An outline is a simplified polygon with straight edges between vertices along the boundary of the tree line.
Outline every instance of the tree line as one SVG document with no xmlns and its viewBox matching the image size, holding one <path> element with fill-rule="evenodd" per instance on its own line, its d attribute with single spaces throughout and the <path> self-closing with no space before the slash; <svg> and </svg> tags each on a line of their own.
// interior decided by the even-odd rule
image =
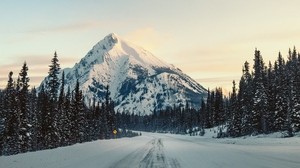
<svg viewBox="0 0 300 168">
<path fill-rule="evenodd" d="M 135 114 L 131 112 L 115 113 L 114 108 L 114 103 L 110 98 L 109 86 L 106 87 L 105 102 L 92 101 L 87 107 L 84 103 L 84 98 L 78 80 L 74 90 L 64 90 L 65 81 L 64 72 L 60 73 L 60 67 L 56 53 L 51 61 L 48 78 L 46 84 L 41 86 L 38 92 L 35 88 L 29 89 L 28 65 L 24 63 L 16 81 L 13 78 L 13 72 L 9 72 L 6 89 L 0 91 L 0 155 L 8 155 L 38 150 L 49 149 L 94 140 L 115 138 L 113 130 L 119 131 L 116 137 L 138 135 L 126 130 L 130 129 L 154 132 L 167 132 L 179 134 L 201 135 L 205 134 L 205 128 L 219 127 L 218 137 L 235 137 L 265 133 L 284 132 L 286 136 L 291 136 L 295 133 L 300 131 L 300 54 L 294 49 L 289 51 L 286 61 L 279 52 L 276 62 L 270 63 L 266 67 L 259 49 L 254 51 L 254 64 L 251 71 L 248 61 L 243 64 L 242 75 L 237 89 L 235 80 L 230 95 L 225 97 L 221 87 L 213 90 L 208 90 L 207 97 L 201 99 L 201 108 L 193 109 L 187 101 L 185 105 L 178 104 L 168 108 L 154 111 L 153 114 L 147 115 Z"/>
<path fill-rule="evenodd" d="M 287 60 L 283 58 L 281 53 L 279 52 L 277 59 L 273 65 L 270 61 L 267 66 L 266 66 L 259 50 L 255 50 L 253 70 L 251 73 L 249 67 L 249 63 L 245 61 L 243 68 L 243 74 L 240 80 L 238 92 L 234 83 L 233 89 L 229 99 L 230 115 L 228 122 L 228 134 L 233 137 L 252 134 L 277 132 L 278 131 L 285 131 L 287 135 L 285 136 L 291 136 L 296 132 L 300 132 L 300 55 L 294 46 L 293 50 L 289 49 Z"/>
<path fill-rule="evenodd" d="M 213 90 L 208 90 L 207 98 L 201 100 L 201 106 L 199 110 L 190 108 L 187 103 L 185 106 L 181 105 L 175 105 L 164 110 L 157 111 L 150 115 L 144 116 L 133 114 L 129 115 L 123 114 L 117 114 L 117 119 L 120 118 L 120 124 L 124 127 L 126 126 L 138 130 L 179 133 L 185 134 L 188 133 L 193 134 L 197 132 L 204 135 L 204 128 L 219 127 L 218 137 L 236 137 L 248 135 L 265 134 L 281 131 L 285 133 L 285 136 L 293 136 L 294 133 L 300 131 L 300 54 L 294 49 L 289 51 L 286 61 L 279 52 L 278 57 L 273 64 L 269 62 L 267 67 L 259 50 L 255 49 L 253 70 L 251 72 L 249 63 L 246 61 L 243 66 L 241 80 L 240 78 L 238 89 L 234 80 L 232 90 L 229 96 L 224 96 L 221 88 L 217 88 Z"/>
<path fill-rule="evenodd" d="M 17 80 L 13 80 L 13 72 L 9 72 L 6 88 L 0 91 L 0 155 L 9 155 L 26 152 L 53 148 L 100 139 L 107 139 L 114 138 L 113 131 L 117 128 L 113 102 L 110 98 L 109 88 L 107 85 L 105 101 L 96 103 L 91 107 L 87 107 L 84 103 L 84 99 L 78 79 L 74 90 L 64 90 L 65 81 L 64 76 L 64 72 L 60 73 L 60 66 L 56 51 L 49 67 L 49 73 L 47 81 L 45 85 L 41 85 L 38 92 L 36 88 L 29 89 L 29 85 L 28 68 L 26 61 L 23 65 L 18 76 Z M 131 137 L 133 133 L 124 131 L 123 135 L 119 132 L 118 137 L 126 135 Z M 60 79 L 60 74 L 62 75 Z"/>
</svg>

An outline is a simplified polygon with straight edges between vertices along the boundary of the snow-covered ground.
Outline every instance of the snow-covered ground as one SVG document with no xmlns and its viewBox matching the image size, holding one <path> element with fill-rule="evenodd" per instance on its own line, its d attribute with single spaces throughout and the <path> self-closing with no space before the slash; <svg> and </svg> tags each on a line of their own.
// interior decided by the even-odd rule
<svg viewBox="0 0 300 168">
<path fill-rule="evenodd" d="M 221 168 L 293 168 L 300 168 L 300 137 L 286 138 L 275 138 L 275 136 L 261 136 L 242 138 L 237 138 L 213 139 L 209 137 L 210 133 L 208 131 L 205 137 L 196 136 L 194 137 L 180 135 L 145 133 L 141 136 L 132 138 L 126 138 L 111 140 L 102 140 L 55 149 L 28 153 L 11 156 L 4 156 L 0 157 L 0 168 L 137 168 L 163 168 L 167 167 L 174 168 Z"/>
</svg>

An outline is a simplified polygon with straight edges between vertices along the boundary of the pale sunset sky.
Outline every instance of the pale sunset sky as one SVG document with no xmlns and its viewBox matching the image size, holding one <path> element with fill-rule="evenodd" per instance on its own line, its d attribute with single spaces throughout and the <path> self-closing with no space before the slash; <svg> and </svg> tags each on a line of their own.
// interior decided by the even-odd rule
<svg viewBox="0 0 300 168">
<path fill-rule="evenodd" d="M 136 44 L 151 52 L 156 56 L 168 63 L 173 64 L 207 88 L 214 88 L 220 86 L 229 91 L 232 85 L 232 80 L 239 80 L 243 64 L 247 59 L 253 65 L 253 58 L 255 47 L 260 50 L 266 63 L 270 60 L 274 62 L 280 50 L 285 58 L 289 48 L 296 47 L 300 48 L 300 0 L 253 0 L 249 1 L 243 0 L 42 0 L 0 0 L 0 88 L 6 87 L 8 71 L 13 71 L 16 78 L 25 60 L 29 67 L 30 86 L 37 86 L 48 73 L 48 66 L 55 50 L 57 51 L 60 62 L 62 68 L 71 67 L 83 57 L 99 41 L 110 33 L 114 32 L 123 38 Z"/>
</svg>

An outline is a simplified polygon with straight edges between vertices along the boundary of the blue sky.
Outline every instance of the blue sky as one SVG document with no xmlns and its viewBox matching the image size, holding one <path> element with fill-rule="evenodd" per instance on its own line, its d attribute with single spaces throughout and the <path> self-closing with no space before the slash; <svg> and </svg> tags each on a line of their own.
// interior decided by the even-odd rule
<svg viewBox="0 0 300 168">
<path fill-rule="evenodd" d="M 42 1 L 36 0 L 0 0 L 0 87 L 6 86 L 7 75 L 10 70 L 14 71 L 16 77 L 24 61 L 28 62 L 32 86 L 37 86 L 43 77 L 47 75 L 49 64 L 54 52 L 57 50 L 62 68 L 71 67 L 83 57 L 92 47 L 96 43 L 109 33 L 113 32 L 130 41 L 145 48 L 161 59 L 178 67 L 206 87 L 222 86 L 230 91 L 232 79 L 238 80 L 241 74 L 242 63 L 247 60 L 252 63 L 254 51 L 256 47 L 261 50 L 266 63 L 269 60 L 275 61 L 279 50 L 286 56 L 289 47 L 298 46 L 300 41 L 300 14 L 299 9 L 300 1 L 294 0 L 267 0 L 263 1 L 257 0 L 248 1 L 240 0 L 191 0 L 187 1 L 179 0 L 113 0 L 46 0 Z"/>
</svg>

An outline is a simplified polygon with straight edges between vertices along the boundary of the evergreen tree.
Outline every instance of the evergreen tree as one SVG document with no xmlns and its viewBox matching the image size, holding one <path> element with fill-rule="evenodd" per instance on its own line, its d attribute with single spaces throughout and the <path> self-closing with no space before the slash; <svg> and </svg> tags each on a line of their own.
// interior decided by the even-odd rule
<svg viewBox="0 0 300 168">
<path fill-rule="evenodd" d="M 31 138 L 30 140 L 29 151 L 34 151 L 38 150 L 38 146 L 37 141 L 38 141 L 37 139 L 39 131 L 38 127 L 39 125 L 37 115 L 38 111 L 37 100 L 37 91 L 34 86 L 30 91 L 29 96 L 29 106 L 30 112 L 28 117 L 28 121 L 30 124 L 29 131 L 31 136 L 29 137 Z"/>
<path fill-rule="evenodd" d="M 289 76 L 290 86 L 290 111 L 289 109 L 290 115 L 290 126 L 293 131 L 296 132 L 300 131 L 300 61 L 298 57 L 297 56 L 297 52 L 295 46 L 292 53 L 291 61 L 290 59 L 289 62 L 288 67 L 290 78 Z"/>
<path fill-rule="evenodd" d="M 224 106 L 223 97 L 222 88 L 216 88 L 215 93 L 215 100 L 213 105 L 214 107 L 214 111 L 213 116 L 214 126 L 217 126 L 224 123 Z"/>
<path fill-rule="evenodd" d="M 67 145 L 67 138 L 68 134 L 67 127 L 68 129 L 67 125 L 69 124 L 69 122 L 67 114 L 68 109 L 65 109 L 64 104 L 68 102 L 65 102 L 66 98 L 65 97 L 64 86 L 65 86 L 64 82 L 65 78 L 64 72 L 62 72 L 62 74 L 60 90 L 58 101 L 58 106 L 57 125 L 57 129 L 59 133 L 60 139 L 60 146 L 64 146 Z"/>
<path fill-rule="evenodd" d="M 3 151 L 4 139 L 6 135 L 5 136 L 5 131 L 6 123 L 5 125 L 6 118 L 4 106 L 4 97 L 3 92 L 0 88 L 0 156 L 4 155 L 3 154 Z"/>
<path fill-rule="evenodd" d="M 63 141 L 64 142 L 63 145 L 70 145 L 71 135 L 72 122 L 71 121 L 72 116 L 71 99 L 71 93 L 70 88 L 69 86 L 66 95 L 64 99 L 63 106 L 63 110 L 65 114 L 65 124 L 62 129 L 62 131 L 64 134 L 64 138 L 65 142 Z"/>
<path fill-rule="evenodd" d="M 271 62 L 269 62 L 269 65 L 267 74 L 268 78 L 267 83 L 267 95 L 268 107 L 266 115 L 266 124 L 269 132 L 273 132 L 274 130 L 274 116 L 276 109 L 275 110 L 276 104 L 276 92 L 277 94 L 275 79 L 275 73 L 272 66 Z"/>
<path fill-rule="evenodd" d="M 58 74 L 59 76 L 60 66 L 59 61 L 57 57 L 57 53 L 55 52 L 53 57 L 51 61 L 51 65 L 49 67 L 48 83 L 47 89 L 48 87 L 47 93 L 49 96 L 49 114 L 48 114 L 50 125 L 49 124 L 48 129 L 47 140 L 48 148 L 54 148 L 58 146 L 59 146 L 61 138 L 59 133 L 60 133 L 58 126 L 58 116 L 59 118 L 58 111 L 58 103 L 57 105 L 58 93 L 60 84 Z"/>
<path fill-rule="evenodd" d="M 231 92 L 230 99 L 230 104 L 231 118 L 229 122 L 228 133 L 229 136 L 233 137 L 237 137 L 241 135 L 241 117 L 240 112 L 238 108 L 238 102 L 236 90 L 235 81 L 233 81 L 232 94 Z"/>
<path fill-rule="evenodd" d="M 57 100 L 57 96 L 59 88 L 60 85 L 58 76 L 59 74 L 60 68 L 60 64 L 57 62 L 59 62 L 58 57 L 56 52 L 55 51 L 54 56 L 51 61 L 51 65 L 49 67 L 49 73 L 48 80 L 49 92 L 50 100 L 54 102 L 58 101 Z"/>
<path fill-rule="evenodd" d="M 250 73 L 249 67 L 249 63 L 247 61 L 244 63 L 243 70 L 243 74 L 240 80 L 239 87 L 238 97 L 239 107 L 241 111 L 242 115 L 241 132 L 242 135 L 246 135 L 251 133 L 252 131 L 251 126 L 252 120 L 252 116 L 253 96 L 253 91 L 252 76 Z"/>
<path fill-rule="evenodd" d="M 205 128 L 210 128 L 212 127 L 211 118 L 211 93 L 209 89 L 208 90 L 206 104 L 206 108 L 205 113 L 206 111 L 205 116 Z"/>
<path fill-rule="evenodd" d="M 38 141 L 37 143 L 39 148 L 42 149 L 54 148 L 53 144 L 52 143 L 52 137 L 54 133 L 53 130 L 53 119 L 52 114 L 50 110 L 50 99 L 46 91 L 45 90 L 43 85 L 42 84 L 38 97 L 38 117 L 37 115 L 39 122 L 39 134 L 37 140 Z"/>
<path fill-rule="evenodd" d="M 20 130 L 19 134 L 20 146 L 20 152 L 24 153 L 31 149 L 30 145 L 31 143 L 31 136 L 32 132 L 30 132 L 32 125 L 29 120 L 30 113 L 29 108 L 29 98 L 28 90 L 29 86 L 28 82 L 29 82 L 28 72 L 28 68 L 26 62 L 25 62 L 19 74 L 20 78 L 20 82 L 19 85 L 20 89 L 18 97 L 19 97 L 20 114 Z"/>
<path fill-rule="evenodd" d="M 15 154 L 19 153 L 19 125 L 20 121 L 19 119 L 18 110 L 16 106 L 16 96 L 17 96 L 12 76 L 13 76 L 13 72 L 10 72 L 8 76 L 8 82 L 6 87 L 5 92 L 4 106 L 6 114 L 5 131 L 4 141 L 3 152 L 4 155 L 8 155 Z"/>
<path fill-rule="evenodd" d="M 267 99 L 266 90 L 264 84 L 264 63 L 261 55 L 259 50 L 255 50 L 254 67 L 254 74 L 253 81 L 254 93 L 252 115 L 253 115 L 252 122 L 253 133 L 256 134 L 262 132 L 266 132 L 266 117 L 267 103 Z"/>
<path fill-rule="evenodd" d="M 277 61 L 275 63 L 274 69 L 275 73 L 276 93 L 275 115 L 274 118 L 274 127 L 275 131 L 283 131 L 284 129 L 284 125 L 287 117 L 288 101 L 287 103 L 288 98 L 287 96 L 288 94 L 287 81 L 285 69 L 285 62 L 283 58 L 282 57 L 281 53 L 279 53 Z"/>
<path fill-rule="evenodd" d="M 72 137 L 72 142 L 75 143 L 79 142 L 83 142 L 85 137 L 85 130 L 86 132 L 85 126 L 86 126 L 84 106 L 83 102 L 83 98 L 82 91 L 80 91 L 79 86 L 79 81 L 77 80 L 71 104 L 72 114 L 71 120 L 72 124 L 72 128 L 71 129 L 73 133 Z"/>
<path fill-rule="evenodd" d="M 201 101 L 200 114 L 199 118 L 200 120 L 200 128 L 204 129 L 204 128 L 206 124 L 207 112 L 206 113 L 207 108 L 206 110 L 206 105 L 204 100 L 203 97 Z"/>
</svg>

